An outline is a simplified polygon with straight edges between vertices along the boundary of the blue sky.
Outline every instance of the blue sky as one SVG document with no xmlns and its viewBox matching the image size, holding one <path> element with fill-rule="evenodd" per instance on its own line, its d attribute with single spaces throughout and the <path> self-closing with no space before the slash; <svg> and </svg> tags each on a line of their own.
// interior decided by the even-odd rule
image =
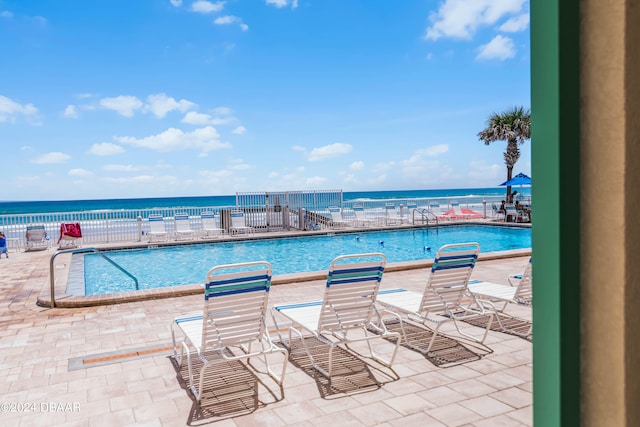
<svg viewBox="0 0 640 427">
<path fill-rule="evenodd" d="M 485 146 L 477 137 L 490 114 L 515 106 L 530 107 L 529 1 L 523 0 L 405 0 L 401 1 L 341 0 L 229 0 L 225 1 L 159 0 L 29 0 L 0 0 L 0 135 L 3 176 L 0 200 L 50 200 L 214 195 L 251 191 L 329 190 L 360 191 L 495 187 L 507 178 L 503 161 L 504 141 Z M 514 171 L 530 174 L 530 143 L 526 142 Z"/>
</svg>

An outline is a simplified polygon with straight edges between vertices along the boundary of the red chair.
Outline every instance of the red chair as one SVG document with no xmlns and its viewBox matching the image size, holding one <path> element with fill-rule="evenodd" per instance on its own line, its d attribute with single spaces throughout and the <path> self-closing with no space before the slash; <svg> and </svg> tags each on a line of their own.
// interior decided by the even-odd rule
<svg viewBox="0 0 640 427">
<path fill-rule="evenodd" d="M 62 223 L 60 227 L 60 236 L 58 242 L 60 248 L 68 248 L 75 247 L 79 246 L 82 242 L 82 233 L 80 223 Z"/>
</svg>

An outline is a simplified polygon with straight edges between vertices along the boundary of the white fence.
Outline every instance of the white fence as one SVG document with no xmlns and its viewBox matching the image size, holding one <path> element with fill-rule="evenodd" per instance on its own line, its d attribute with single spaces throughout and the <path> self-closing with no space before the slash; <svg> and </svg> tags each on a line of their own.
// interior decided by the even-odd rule
<svg viewBox="0 0 640 427">
<path fill-rule="evenodd" d="M 410 221 L 404 210 L 409 204 L 415 205 L 420 209 L 428 209 L 434 200 L 447 209 L 452 201 L 458 201 L 461 207 L 471 209 L 490 219 L 493 214 L 492 206 L 499 205 L 501 197 L 464 196 L 447 199 L 375 199 L 343 201 L 341 191 L 308 192 L 256 193 L 237 194 L 236 206 L 172 207 L 148 209 L 88 211 L 56 213 L 21 214 L 0 215 L 0 231 L 5 233 L 10 248 L 25 247 L 25 234 L 27 225 L 44 225 L 49 241 L 52 245 L 56 244 L 60 236 L 60 226 L 64 223 L 77 223 L 81 225 L 83 245 L 147 241 L 146 235 L 150 230 L 148 216 L 158 214 L 164 217 L 167 231 L 171 233 L 174 229 L 174 216 L 179 213 L 189 214 L 191 229 L 197 231 L 203 229 L 200 214 L 204 211 L 215 211 L 220 217 L 222 229 L 229 229 L 228 213 L 235 208 L 245 211 L 246 224 L 258 231 L 300 230 L 307 229 L 310 223 L 319 224 L 324 228 L 330 224 L 329 206 L 340 206 L 346 217 L 355 216 L 352 209 L 355 204 L 363 206 L 368 216 L 375 218 L 387 215 L 385 206 L 389 203 L 393 203 L 396 209 Z"/>
</svg>

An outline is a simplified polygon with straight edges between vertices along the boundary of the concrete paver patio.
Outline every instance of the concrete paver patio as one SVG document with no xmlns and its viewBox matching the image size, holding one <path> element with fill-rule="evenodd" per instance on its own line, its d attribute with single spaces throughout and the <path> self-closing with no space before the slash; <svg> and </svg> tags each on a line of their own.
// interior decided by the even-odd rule
<svg viewBox="0 0 640 427">
<path fill-rule="evenodd" d="M 304 357 L 295 351 L 291 356 L 283 392 L 265 375 L 252 376 L 242 366 L 230 367 L 232 386 L 245 387 L 245 398 L 234 399 L 225 409 L 206 400 L 201 407 L 195 404 L 184 383 L 184 370 L 178 369 L 168 356 L 171 339 L 169 324 L 174 316 L 201 308 L 201 296 L 195 295 L 92 307 L 52 309 L 36 306 L 37 295 L 49 286 L 49 259 L 53 252 L 10 252 L 10 258 L 0 260 L 0 426 L 167 426 L 216 424 L 222 426 L 317 426 L 338 424 L 342 426 L 532 426 L 532 343 L 527 340 L 492 330 L 485 344 L 493 352 L 479 351 L 477 359 L 441 368 L 418 352 L 401 346 L 394 366 L 395 378 L 377 364 L 365 365 L 349 354 L 344 355 L 344 361 L 360 370 L 357 379 L 335 380 L 331 386 L 310 371 Z M 523 271 L 529 256 L 479 262 L 471 278 L 506 284 L 507 274 Z M 324 280 L 272 286 L 270 304 L 321 298 Z M 421 292 L 426 282 L 428 269 L 385 272 L 381 288 L 401 287 Z M 512 313 L 523 319 L 531 320 L 530 308 L 515 307 Z M 391 343 L 380 343 L 381 351 L 393 349 Z M 478 334 L 483 330 L 470 325 L 468 331 Z"/>
</svg>

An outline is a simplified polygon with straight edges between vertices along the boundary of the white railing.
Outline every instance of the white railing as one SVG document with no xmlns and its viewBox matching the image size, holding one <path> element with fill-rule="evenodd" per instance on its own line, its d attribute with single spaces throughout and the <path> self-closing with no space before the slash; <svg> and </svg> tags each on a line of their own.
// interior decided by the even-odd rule
<svg viewBox="0 0 640 427">
<path fill-rule="evenodd" d="M 245 194 L 238 196 L 236 206 L 175 207 L 146 209 L 88 211 L 77 212 L 0 215 L 0 229 L 6 236 L 10 249 L 25 247 L 25 234 L 27 225 L 44 225 L 50 245 L 56 245 L 60 236 L 60 224 L 65 223 L 80 223 L 82 232 L 82 244 L 87 245 L 112 243 L 138 242 L 147 240 L 146 235 L 150 229 L 148 221 L 149 215 L 159 214 L 164 217 L 167 231 L 171 233 L 175 228 L 173 217 L 180 212 L 189 215 L 191 229 L 197 231 L 203 229 L 200 214 L 204 211 L 213 211 L 220 215 L 222 229 L 228 230 L 229 224 L 227 214 L 233 209 L 242 209 L 246 215 L 246 225 L 253 227 L 258 231 L 299 230 L 304 229 L 311 223 L 321 222 L 324 229 L 330 224 L 328 206 L 337 205 L 341 207 L 345 216 L 355 218 L 352 207 L 357 204 L 363 206 L 368 218 L 379 219 L 387 215 L 385 205 L 392 202 L 398 211 L 399 217 L 406 218 L 406 222 L 410 222 L 407 205 L 414 205 L 419 209 L 428 209 L 431 202 L 435 200 L 442 206 L 449 208 L 451 201 L 458 201 L 461 207 L 471 209 L 490 219 L 493 215 L 492 205 L 499 205 L 501 197 L 466 196 L 453 198 L 425 199 L 375 199 L 342 201 L 342 192 L 305 193 L 301 192 L 279 193 L 278 203 L 256 195 Z M 322 217 L 326 221 L 312 221 Z"/>
</svg>

